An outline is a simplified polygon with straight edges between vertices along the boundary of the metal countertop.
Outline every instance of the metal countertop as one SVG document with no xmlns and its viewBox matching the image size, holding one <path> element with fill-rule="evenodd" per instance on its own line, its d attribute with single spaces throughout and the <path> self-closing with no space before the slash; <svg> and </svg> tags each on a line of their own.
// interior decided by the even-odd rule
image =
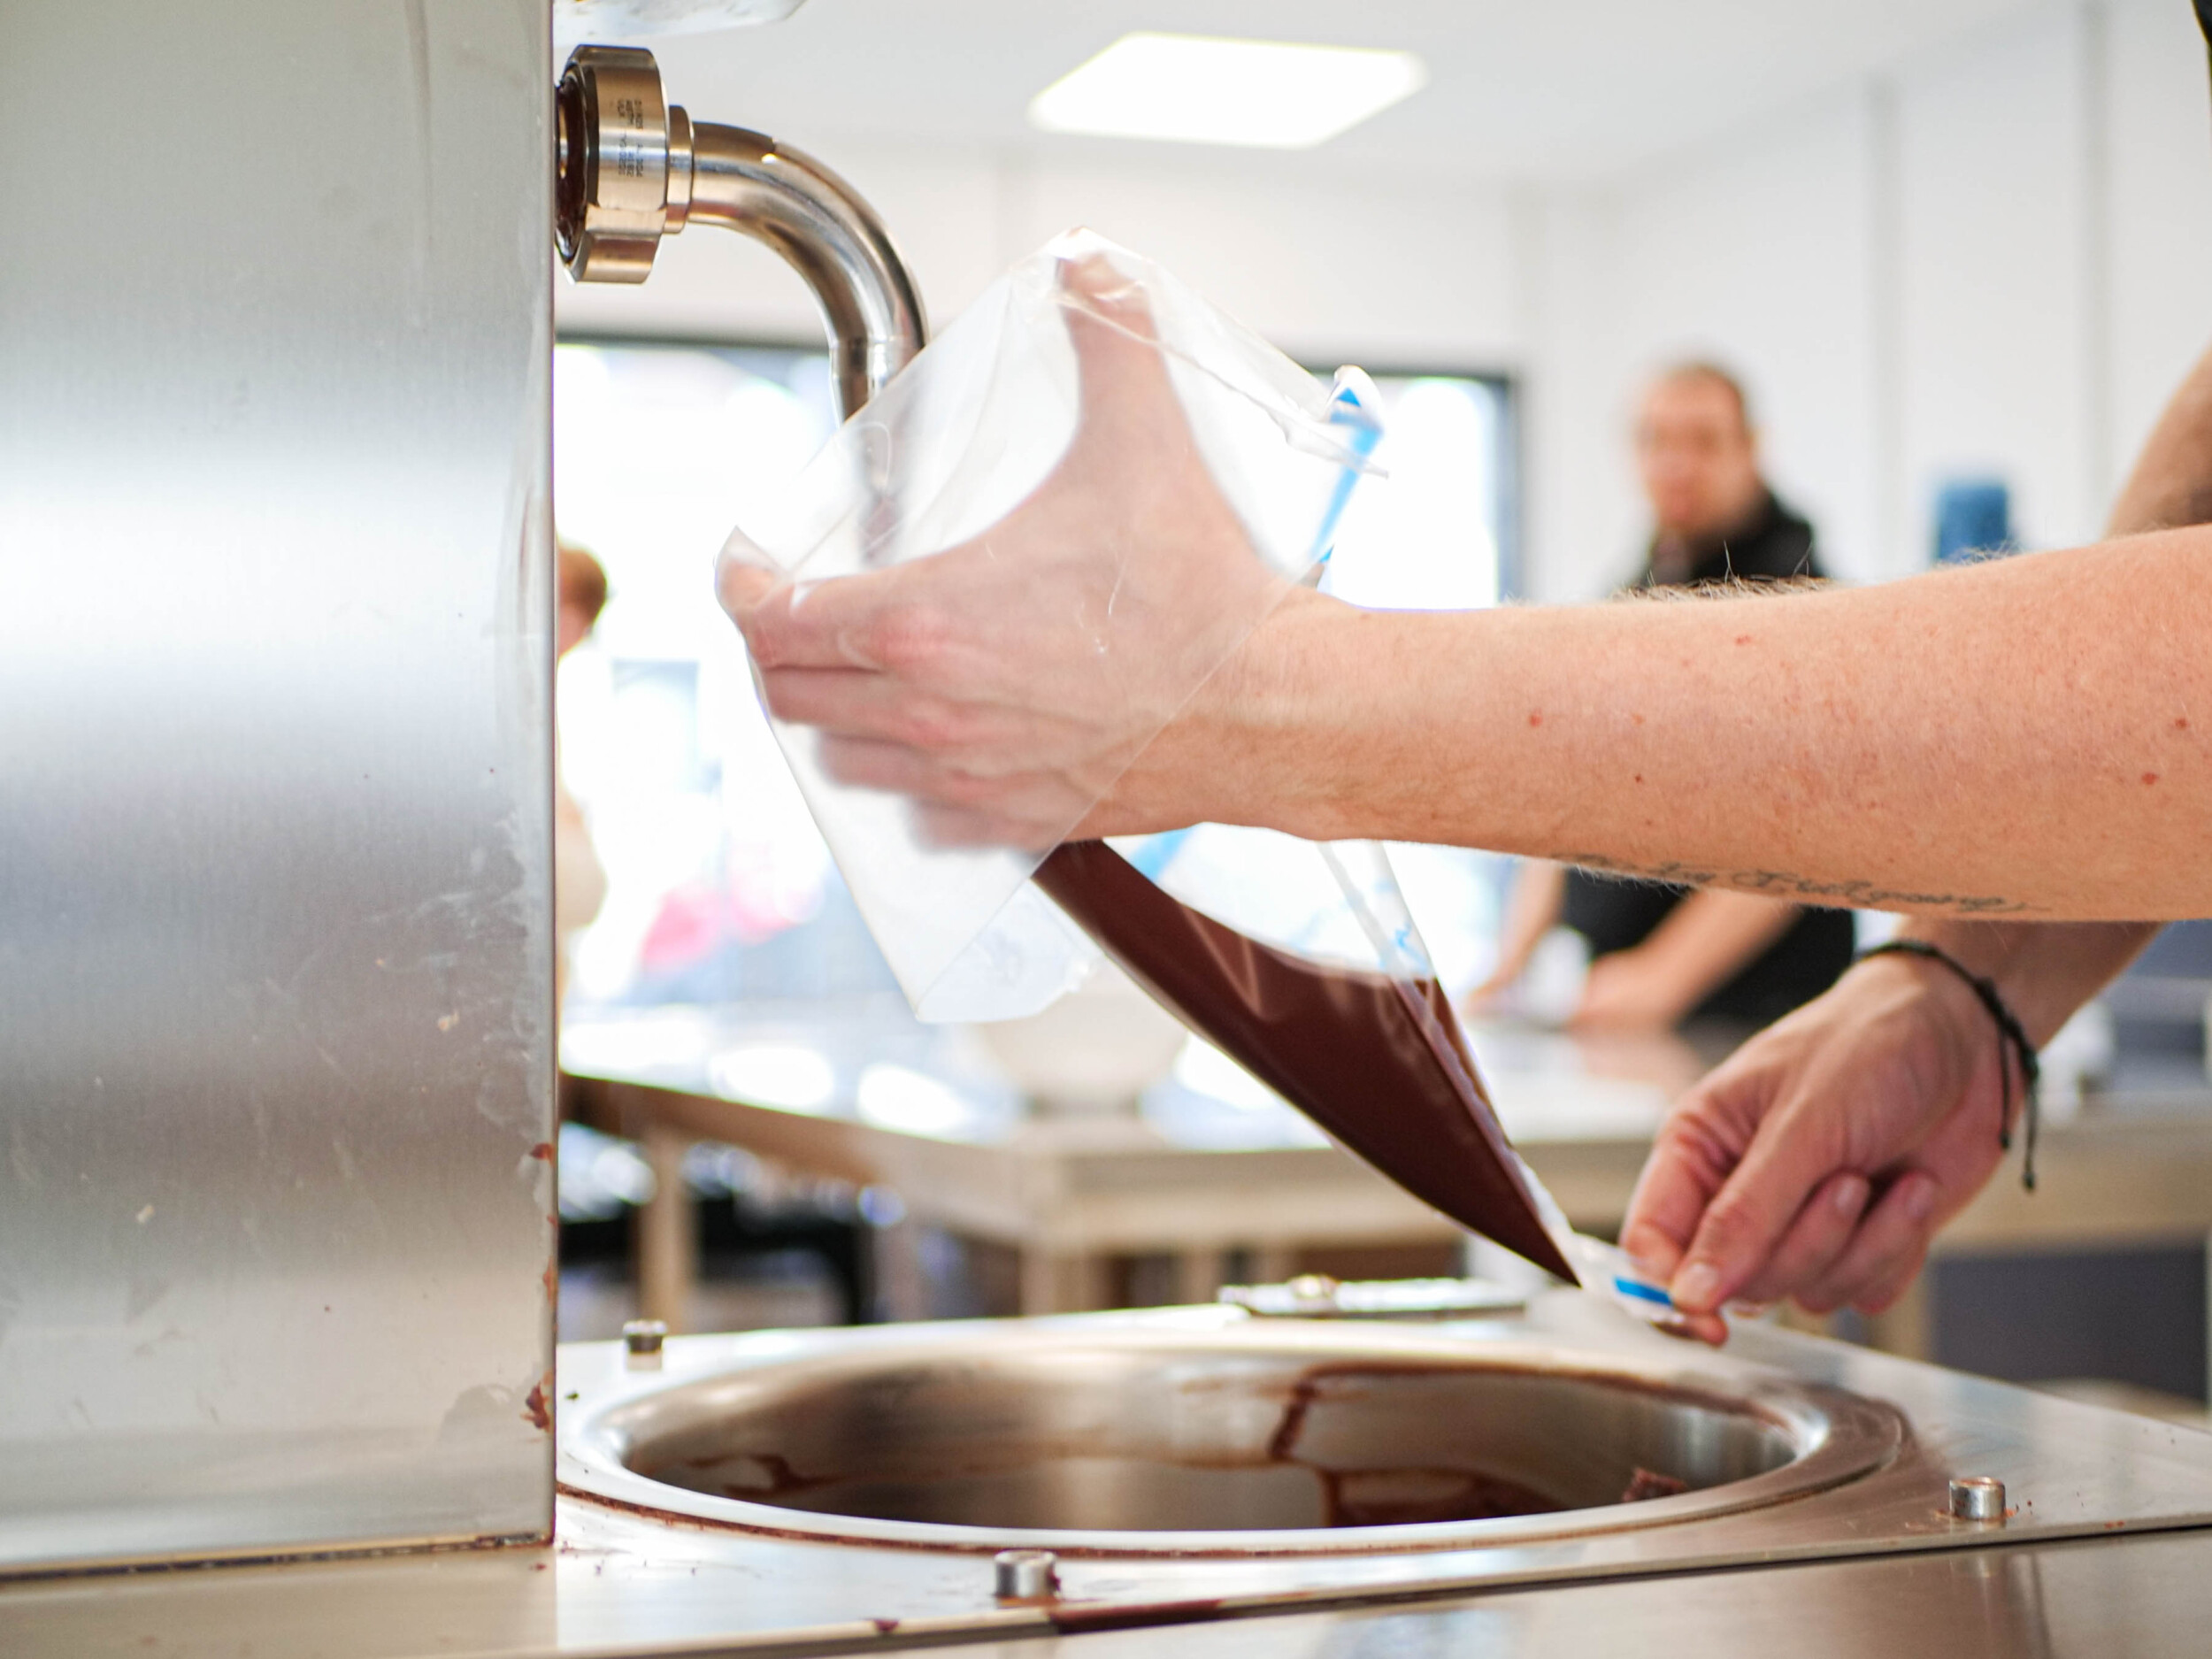
<svg viewBox="0 0 2212 1659">
<path fill-rule="evenodd" d="M 1890 1402 L 1910 1418 L 1913 1438 L 1894 1463 L 1832 1494 L 1717 1519 L 1506 1547 L 1294 1560 L 1064 1558 L 1061 1601 L 1044 1608 L 996 1603 L 988 1555 L 823 1543 L 656 1520 L 570 1494 L 561 1500 L 553 1546 L 44 1579 L 0 1586 L 0 1654 L 44 1656 L 319 1654 L 326 1659 L 405 1659 L 434 1653 L 518 1659 L 579 1655 L 879 1652 L 965 1640 L 1009 1655 L 1048 1655 L 1065 1633 L 1141 1624 L 1141 1634 L 1087 1640 L 1084 1653 L 1291 1654 L 1589 1653 L 1660 1631 L 1689 1631 L 1711 1659 L 1755 1651 L 1846 1655 L 2202 1652 L 2212 1617 L 2212 1435 L 2041 1396 L 1833 1344 L 1755 1328 L 1741 1333 L 1734 1356 Z M 860 1332 L 672 1340 L 668 1379 L 834 1340 L 896 1341 L 892 1327 Z M 1583 1299 L 1563 1294 L 1532 1309 L 1530 1319 L 1431 1329 L 1591 1342 L 1623 1352 L 1664 1338 L 1594 1327 Z M 1929 1504 L 1946 1472 L 2000 1475 L 2018 1508 L 2004 1528 L 1962 1534 Z M 562 1394 L 623 1386 L 614 1344 L 570 1346 L 562 1351 Z M 1103 1324 L 1217 1315 L 1187 1310 L 1178 1315 L 1087 1317 Z M 963 1327 L 928 1327 L 938 1341 Z"/>
<path fill-rule="evenodd" d="M 2212 1534 L 2200 1532 L 1588 1585 L 1186 1625 L 936 1648 L 944 1659 L 1586 1659 L 1593 1655 L 1693 1654 L 1703 1659 L 1890 1659 L 1921 1655 L 1966 1659 L 2193 1659 L 2212 1648 Z"/>
</svg>

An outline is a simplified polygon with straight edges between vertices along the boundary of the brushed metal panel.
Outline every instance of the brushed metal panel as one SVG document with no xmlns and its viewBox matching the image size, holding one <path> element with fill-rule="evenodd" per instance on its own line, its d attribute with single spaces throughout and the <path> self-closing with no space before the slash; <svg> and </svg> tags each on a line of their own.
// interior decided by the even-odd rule
<svg viewBox="0 0 2212 1659">
<path fill-rule="evenodd" d="M 1905 1416 L 1912 1433 L 1892 1463 L 1844 1485 L 1763 1508 L 1514 1543 L 1478 1521 L 1449 1548 L 1298 1556 L 1059 1554 L 1057 1601 L 999 1602 L 990 1547 L 949 1548 L 804 1537 L 695 1516 L 676 1522 L 592 1496 L 594 1419 L 604 1409 L 762 1368 L 969 1346 L 983 1362 L 1005 1343 L 1249 1330 L 1257 1342 L 1308 1339 L 1218 1310 L 672 1338 L 660 1371 L 629 1371 L 619 1342 L 567 1345 L 559 1356 L 566 1440 L 556 1546 L 0 1585 L 0 1651 L 12 1659 L 125 1659 L 155 1650 L 171 1659 L 313 1651 L 329 1659 L 415 1659 L 436 1652 L 512 1659 L 606 1659 L 610 1654 L 805 1655 L 921 1649 L 1016 1659 L 1135 1655 L 2113 1655 L 2199 1654 L 2212 1615 L 2212 1436 L 1764 1327 L 1742 1328 L 1722 1355 L 1674 1343 L 1577 1292 L 1539 1296 L 1523 1317 L 1373 1332 L 1385 1346 L 1556 1344 L 1562 1360 L 1707 1373 L 1721 1399 L 1773 1373 L 1880 1401 Z M 1941 1508 L 1948 1476 L 1965 1471 L 2003 1479 L 2011 1513 L 2003 1524 L 1953 1522 Z"/>
<path fill-rule="evenodd" d="M 550 1391 L 549 86 L 543 0 L 233 0 L 223 5 L 0 0 L 0 173 L 9 180 L 0 289 L 0 1568 L 542 1533 L 551 1521 L 550 1448 L 532 1390 Z"/>
<path fill-rule="evenodd" d="M 1609 1655 L 1694 1655 L 1703 1659 L 2200 1659 L 2212 1609 L 2212 1536 L 2200 1533 L 1956 1552 L 1942 1559 L 1856 1561 L 1786 1567 L 1771 1571 L 1550 1588 L 1425 1605 L 1329 1610 L 1158 1629 L 1084 1633 L 1079 1620 L 1046 1640 L 933 1647 L 931 1659 L 1574 1659 Z"/>
</svg>

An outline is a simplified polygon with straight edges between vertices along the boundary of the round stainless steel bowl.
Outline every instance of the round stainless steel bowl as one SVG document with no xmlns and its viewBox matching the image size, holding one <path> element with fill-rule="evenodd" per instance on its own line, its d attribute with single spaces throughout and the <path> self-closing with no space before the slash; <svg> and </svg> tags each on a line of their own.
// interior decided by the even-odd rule
<svg viewBox="0 0 2212 1659">
<path fill-rule="evenodd" d="M 1889 1461 L 1903 1438 L 1898 1414 L 1875 1402 L 1692 1356 L 1678 1361 L 1421 1333 L 1282 1321 L 1214 1329 L 924 1326 L 842 1334 L 795 1353 L 616 1389 L 565 1424 L 563 1479 L 570 1489 L 668 1513 L 791 1534 L 980 1549 L 1026 1545 L 1100 1554 L 1298 1554 L 1463 1547 L 1689 1520 L 1783 1501 L 1851 1479 Z"/>
</svg>

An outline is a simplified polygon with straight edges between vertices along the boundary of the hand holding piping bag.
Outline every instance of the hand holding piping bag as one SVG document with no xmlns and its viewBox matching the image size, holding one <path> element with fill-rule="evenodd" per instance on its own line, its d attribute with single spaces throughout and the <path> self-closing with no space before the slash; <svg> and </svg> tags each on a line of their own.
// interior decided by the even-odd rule
<svg viewBox="0 0 2212 1659">
<path fill-rule="evenodd" d="M 1233 803 L 1257 793 L 1186 761 L 1172 736 L 1154 741 L 1176 717 L 1204 718 L 1192 696 L 1270 610 L 1315 598 L 1262 559 L 1215 482 L 1185 416 L 1144 296 L 1106 257 L 1059 264 L 1059 300 L 1081 380 L 1078 427 L 1055 469 L 1014 511 L 968 541 L 889 568 L 810 583 L 750 559 L 735 542 L 718 567 L 720 601 L 743 633 L 771 713 L 821 730 L 824 769 L 839 782 L 905 795 L 915 803 L 924 833 L 943 845 L 1004 845 L 1041 851 L 1071 836 L 1177 827 L 1210 816 L 1233 817 Z"/>
</svg>

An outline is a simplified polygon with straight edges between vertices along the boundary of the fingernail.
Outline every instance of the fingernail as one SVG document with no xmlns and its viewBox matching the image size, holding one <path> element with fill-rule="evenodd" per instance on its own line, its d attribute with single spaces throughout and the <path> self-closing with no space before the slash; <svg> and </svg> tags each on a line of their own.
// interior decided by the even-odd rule
<svg viewBox="0 0 2212 1659">
<path fill-rule="evenodd" d="M 1926 1220 L 1935 1206 L 1937 1194 L 1934 1182 L 1924 1177 L 1913 1179 L 1902 1201 L 1903 1209 L 1909 1218 L 1916 1222 Z"/>
<path fill-rule="evenodd" d="M 1855 1217 L 1864 1206 L 1869 1192 L 1869 1184 L 1863 1177 L 1852 1176 L 1838 1182 L 1832 1190 L 1832 1203 L 1837 1215 L 1847 1218 Z"/>
<path fill-rule="evenodd" d="M 1717 1270 L 1709 1263 L 1696 1262 L 1685 1268 L 1675 1279 L 1670 1287 L 1671 1297 L 1678 1308 L 1693 1312 L 1711 1312 L 1718 1302 L 1719 1277 Z"/>
</svg>

